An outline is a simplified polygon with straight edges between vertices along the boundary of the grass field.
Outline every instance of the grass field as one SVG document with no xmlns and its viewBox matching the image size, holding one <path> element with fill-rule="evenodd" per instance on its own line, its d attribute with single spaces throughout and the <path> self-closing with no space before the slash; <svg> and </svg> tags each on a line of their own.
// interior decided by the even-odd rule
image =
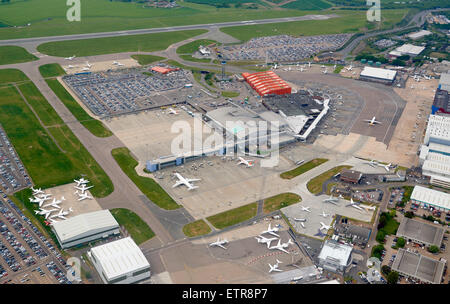
<svg viewBox="0 0 450 304">
<path fill-rule="evenodd" d="M 105 38 L 101 38 L 73 40 L 54 42 L 50 42 L 39 45 L 37 48 L 39 52 L 49 55 L 62 57 L 75 55 L 79 57 L 106 54 L 126 52 L 135 52 L 142 51 L 149 52 L 163 50 L 173 43 L 187 39 L 201 34 L 206 32 L 206 30 L 190 30 L 183 31 L 124 36 L 120 36 Z"/>
<path fill-rule="evenodd" d="M 280 23 L 230 27 L 220 28 L 221 31 L 234 37 L 242 41 L 247 41 L 255 37 L 259 37 L 286 34 L 296 36 L 307 36 L 327 34 L 354 33 L 370 28 L 370 24 L 366 18 L 366 11 L 348 11 L 342 10 L 333 12 L 341 17 L 333 18 L 326 20 L 310 20 Z M 407 12 L 406 8 L 405 10 L 389 10 L 383 12 L 383 19 L 382 28 L 387 28 L 399 22 Z"/>
<path fill-rule="evenodd" d="M 13 83 L 24 82 L 30 81 L 26 75 L 24 73 L 17 69 L 0 69 L 0 85 L 4 85 L 9 83 Z"/>
<path fill-rule="evenodd" d="M 282 193 L 264 200 L 263 208 L 263 212 L 267 214 L 280 209 L 299 202 L 301 201 L 301 197 L 299 195 L 292 193 Z"/>
<path fill-rule="evenodd" d="M 183 232 L 186 236 L 191 237 L 193 237 L 207 234 L 211 232 L 211 228 L 209 226 L 203 219 L 187 224 L 183 227 Z"/>
<path fill-rule="evenodd" d="M 317 158 L 307 162 L 294 169 L 280 174 L 280 177 L 284 179 L 291 179 L 304 173 L 328 161 L 328 159 Z"/>
<path fill-rule="evenodd" d="M 39 187 L 47 188 L 71 182 L 81 174 L 85 174 L 92 182 L 95 187 L 90 190 L 95 197 L 105 197 L 113 191 L 112 182 L 103 170 L 79 141 L 77 137 L 65 125 L 58 125 L 62 120 L 39 92 L 32 82 L 26 82 L 18 86 L 29 103 L 41 120 L 44 126 L 57 125 L 49 128 L 44 128 L 31 110 L 21 97 L 16 87 L 0 87 L 0 121 L 34 183 Z M 16 72 L 14 76 L 18 79 L 26 79 L 25 75 L 19 76 Z M 53 135 L 54 141 L 49 134 Z"/>
<path fill-rule="evenodd" d="M 262 19 L 304 15 L 313 12 L 283 9 L 279 10 L 261 9 L 223 8 L 218 9 L 212 6 L 177 1 L 182 7 L 172 9 L 144 7 L 142 3 L 120 1 L 98 0 L 81 1 L 81 22 L 70 22 L 65 18 L 68 7 L 65 1 L 55 0 L 30 0 L 26 1 L 14 1 L 10 4 L 0 3 L 0 24 L 12 26 L 3 28 L 1 39 L 26 38 L 31 37 L 61 35 L 125 30 L 195 24 L 202 24 L 220 22 Z M 31 23 L 30 27 L 25 25 Z"/>
<path fill-rule="evenodd" d="M 166 58 L 158 56 L 152 55 L 143 55 L 138 54 L 130 56 L 134 59 L 137 60 L 140 65 L 147 65 L 152 63 L 155 62 L 166 59 Z"/>
<path fill-rule="evenodd" d="M 77 102 L 67 91 L 61 84 L 57 79 L 46 79 L 48 86 L 52 89 L 55 94 L 64 104 L 80 123 L 90 131 L 94 135 L 98 137 L 108 137 L 114 134 L 108 129 L 105 126 L 102 122 L 91 117 Z"/>
<path fill-rule="evenodd" d="M 324 182 L 341 171 L 343 169 L 349 169 L 352 167 L 347 165 L 342 165 L 344 166 L 339 166 L 331 169 L 317 176 L 312 179 L 307 183 L 307 187 L 310 192 L 314 194 L 319 194 L 322 190 L 322 186 Z"/>
<path fill-rule="evenodd" d="M 176 54 L 191 54 L 197 51 L 198 51 L 200 45 L 205 46 L 215 43 L 217 43 L 216 41 L 207 39 L 198 39 L 200 40 L 196 40 L 183 45 L 177 48 L 176 52 L 178 53 Z"/>
<path fill-rule="evenodd" d="M 51 64 L 47 64 L 39 66 L 39 71 L 42 77 L 46 78 L 53 77 L 61 76 L 66 74 L 64 70 L 59 64 L 55 63 Z"/>
<path fill-rule="evenodd" d="M 223 97 L 230 98 L 234 98 L 239 96 L 240 94 L 239 92 L 229 91 L 222 91 L 221 94 Z"/>
<path fill-rule="evenodd" d="M 320 10 L 329 8 L 333 5 L 325 1 L 321 0 L 298 0 L 296 1 L 290 2 L 281 6 L 281 7 L 285 8 L 303 10 Z"/>
<path fill-rule="evenodd" d="M 120 208 L 115 209 L 110 210 L 111 213 L 119 224 L 119 225 L 124 226 L 130 235 L 133 240 L 139 245 L 150 239 L 156 235 L 151 229 L 137 214 L 132 211 L 128 209 Z"/>
<path fill-rule="evenodd" d="M 25 62 L 37 60 L 38 58 L 35 56 L 31 54 L 25 49 L 21 47 L 15 46 L 0 46 L 0 65 L 12 64 Z"/>
<path fill-rule="evenodd" d="M 257 202 L 246 205 L 227 211 L 208 217 L 207 219 L 216 229 L 221 229 L 240 223 L 250 219 L 256 216 L 257 210 Z"/>
<path fill-rule="evenodd" d="M 139 163 L 131 156 L 130 151 L 126 148 L 118 148 L 111 151 L 112 155 L 124 172 L 149 199 L 157 205 L 162 208 L 167 210 L 171 210 L 176 209 L 181 207 L 161 188 L 162 187 L 151 178 L 139 176 L 135 170 L 135 168 Z"/>
<path fill-rule="evenodd" d="M 183 60 L 196 62 L 209 63 L 211 62 L 211 59 L 205 58 L 197 58 L 192 56 L 188 54 L 183 54 L 178 56 L 183 59 Z"/>
</svg>

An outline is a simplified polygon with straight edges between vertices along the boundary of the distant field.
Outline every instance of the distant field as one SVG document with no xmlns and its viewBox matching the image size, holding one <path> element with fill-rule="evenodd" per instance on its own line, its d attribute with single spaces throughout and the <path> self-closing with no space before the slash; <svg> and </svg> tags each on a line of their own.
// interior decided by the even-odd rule
<svg viewBox="0 0 450 304">
<path fill-rule="evenodd" d="M 17 69 L 0 69 L 0 85 L 3 85 L 7 83 L 13 83 L 26 81 L 30 81 L 26 75 L 24 73 Z"/>
<path fill-rule="evenodd" d="M 139 164 L 132 156 L 127 148 L 117 148 L 111 151 L 112 155 L 124 172 L 136 185 L 150 200 L 160 207 L 167 210 L 171 210 L 176 209 L 181 207 L 168 195 L 160 185 L 151 178 L 138 175 L 134 168 Z"/>
<path fill-rule="evenodd" d="M 293 16 L 300 16 L 311 12 L 285 9 L 280 10 L 232 8 L 218 8 L 208 5 L 177 1 L 183 7 L 171 9 L 143 7 L 143 3 L 119 1 L 97 0 L 81 1 L 81 22 L 69 22 L 66 18 L 67 6 L 66 1 L 54 0 L 28 0 L 26 1 L 15 1 L 11 4 L 0 4 L 0 24 L 11 26 L 3 28 L 0 39 L 8 39 L 60 35 L 139 29 L 208 23 L 275 18 Z M 27 26 L 28 22 L 32 25 Z M 252 0 L 256 2 L 261 0 Z"/>
<path fill-rule="evenodd" d="M 266 199 L 264 201 L 263 208 L 263 212 L 267 214 L 280 209 L 299 202 L 301 201 L 301 197 L 298 195 L 294 193 L 282 193 Z"/>
<path fill-rule="evenodd" d="M 366 11 L 353 11 L 337 10 L 332 13 L 339 15 L 339 17 L 325 20 L 310 20 L 281 23 L 228 27 L 220 28 L 221 31 L 234 37 L 242 41 L 247 41 L 255 37 L 260 37 L 285 34 L 296 36 L 307 36 L 327 34 L 354 33 L 365 30 L 369 27 L 373 27 L 367 20 L 366 15 Z M 399 22 L 407 12 L 406 8 L 405 10 L 392 10 L 384 11 L 382 19 L 384 20 L 382 27 L 387 28 Z"/>
<path fill-rule="evenodd" d="M 291 179 L 308 171 L 328 161 L 328 159 L 317 158 L 307 162 L 290 171 L 284 172 L 280 175 L 281 178 L 286 179 Z"/>
<path fill-rule="evenodd" d="M 26 62 L 35 60 L 39 59 L 37 57 L 31 54 L 24 49 L 24 48 L 16 46 L 0 46 L 0 65 L 12 64 Z M 1 10 L 1 5 L 0 8 Z"/>
<path fill-rule="evenodd" d="M 290 9 L 307 10 L 320 10 L 329 8 L 333 5 L 325 1 L 321 0 L 298 0 L 296 1 L 290 2 L 286 4 L 281 6 L 281 7 Z"/>
<path fill-rule="evenodd" d="M 59 76 L 64 75 L 66 74 L 64 70 L 59 64 L 55 63 L 51 64 L 47 64 L 39 66 L 39 71 L 42 77 L 46 78 L 51 77 L 55 77 Z"/>
<path fill-rule="evenodd" d="M 190 223 L 185 225 L 183 228 L 183 232 L 186 236 L 191 237 L 203 235 L 207 234 L 211 232 L 211 228 L 209 226 L 205 221 L 201 219 Z"/>
<path fill-rule="evenodd" d="M 112 182 L 102 169 L 67 126 L 59 124 L 62 120 L 39 92 L 32 82 L 26 82 L 18 86 L 45 126 L 57 124 L 59 125 L 47 128 L 42 127 L 35 115 L 23 100 L 15 87 L 0 87 L 0 122 L 5 130 L 34 183 L 39 187 L 46 188 L 68 183 L 85 173 L 95 187 L 90 190 L 95 197 L 105 197 L 113 191 Z M 25 75 L 21 75 L 17 72 L 13 72 L 15 79 L 27 79 Z M 5 72 L 0 70 L 0 77 Z M 56 139 L 55 143 L 49 133 Z"/>
<path fill-rule="evenodd" d="M 155 233 L 151 229 L 137 214 L 132 211 L 128 209 L 122 208 L 115 209 L 111 209 L 110 211 L 113 216 L 120 225 L 125 227 L 128 232 L 133 240 L 139 245 L 155 236 Z"/>
<path fill-rule="evenodd" d="M 45 54 L 62 57 L 75 55 L 79 57 L 106 54 L 125 52 L 133 52 L 142 51 L 149 52 L 163 50 L 173 43 L 187 39 L 201 34 L 206 32 L 206 30 L 191 30 L 184 31 L 161 33 L 112 37 L 108 38 L 102 38 L 75 40 L 52 42 L 42 44 L 37 47 L 38 51 Z"/>
<path fill-rule="evenodd" d="M 87 113 L 61 84 L 57 79 L 46 79 L 48 86 L 52 89 L 55 94 L 64 104 L 80 123 L 90 131 L 94 135 L 98 137 L 108 137 L 114 134 L 102 123 L 102 122 L 93 118 Z"/>
<path fill-rule="evenodd" d="M 200 40 L 196 40 L 183 45 L 177 48 L 176 52 L 179 54 L 191 54 L 197 51 L 200 45 L 206 46 L 214 43 L 218 43 L 216 41 L 207 39 L 198 39 Z"/>
<path fill-rule="evenodd" d="M 257 210 L 257 203 L 253 203 L 246 205 L 227 211 L 208 217 L 207 219 L 215 228 L 221 229 L 243 222 L 252 218 L 256 216 Z"/>
<path fill-rule="evenodd" d="M 130 56 L 134 59 L 137 60 L 140 65 L 147 65 L 158 61 L 166 59 L 163 57 L 151 55 L 143 55 L 137 54 Z"/>
</svg>

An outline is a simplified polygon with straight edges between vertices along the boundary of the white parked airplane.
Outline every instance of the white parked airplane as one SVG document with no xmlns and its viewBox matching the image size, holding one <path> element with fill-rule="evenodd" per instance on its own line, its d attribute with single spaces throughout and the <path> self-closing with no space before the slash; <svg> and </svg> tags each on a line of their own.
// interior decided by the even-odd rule
<svg viewBox="0 0 450 304">
<path fill-rule="evenodd" d="M 308 62 L 308 67 L 311 68 L 311 62 Z"/>
<path fill-rule="evenodd" d="M 331 226 L 327 225 L 322 222 L 320 222 L 321 226 L 319 229 L 321 230 L 324 229 L 327 231 L 331 228 Z"/>
<path fill-rule="evenodd" d="M 325 218 L 329 216 L 331 214 L 326 214 L 323 210 L 321 216 L 323 216 Z"/>
<path fill-rule="evenodd" d="M 175 173 L 175 175 L 178 179 L 178 181 L 173 185 L 173 189 L 174 188 L 181 185 L 185 185 L 188 189 L 188 190 L 192 190 L 198 188 L 198 186 L 195 186 L 190 183 L 197 181 L 200 181 L 200 179 L 193 179 L 185 178 L 178 173 Z"/>
<path fill-rule="evenodd" d="M 240 163 L 239 161 L 238 165 L 243 164 L 244 164 L 248 167 L 252 167 L 254 164 L 252 160 L 245 160 L 244 158 L 240 157 L 239 156 Z"/>
<path fill-rule="evenodd" d="M 90 62 L 86 61 L 86 65 L 89 69 L 90 68 L 94 65 L 90 64 L 88 63 Z"/>
<path fill-rule="evenodd" d="M 80 180 L 73 179 L 75 180 L 73 181 L 77 183 L 77 186 L 81 186 L 80 185 L 89 183 L 89 180 L 82 178 L 78 179 Z"/>
<path fill-rule="evenodd" d="M 293 243 L 290 238 L 287 243 L 283 243 L 282 245 L 281 240 L 282 239 L 279 239 L 278 244 L 276 246 L 270 247 L 268 248 L 271 249 L 276 249 L 282 251 L 286 253 L 290 253 L 284 248 L 288 248 L 290 244 L 294 244 Z"/>
<path fill-rule="evenodd" d="M 81 187 L 75 186 L 74 188 L 81 191 L 81 194 L 84 194 L 86 190 L 87 190 L 93 187 L 94 186 L 87 186 L 87 188 L 85 184 L 82 184 Z"/>
<path fill-rule="evenodd" d="M 304 218 L 294 218 L 294 221 L 301 222 L 306 222 L 306 219 Z"/>
<path fill-rule="evenodd" d="M 66 60 L 72 60 L 77 56 L 74 55 L 69 57 L 63 58 Z"/>
<path fill-rule="evenodd" d="M 70 65 L 68 65 L 67 68 L 70 69 L 75 67 L 76 66 Z"/>
<path fill-rule="evenodd" d="M 380 164 L 376 161 L 372 160 L 371 161 L 367 163 L 369 165 L 373 167 L 377 166 Z"/>
<path fill-rule="evenodd" d="M 225 239 L 221 241 L 219 237 L 217 240 L 217 241 L 210 244 L 209 245 L 210 247 L 215 246 L 222 247 L 220 248 L 227 249 L 224 245 L 228 243 L 229 242 Z"/>
<path fill-rule="evenodd" d="M 41 209 L 39 210 L 35 210 L 35 214 L 42 215 L 47 219 L 50 214 L 55 211 L 57 211 L 57 209 L 51 209 L 49 210 Z"/>
<path fill-rule="evenodd" d="M 413 78 L 416 82 L 420 82 L 420 76 L 418 75 L 414 75 Z"/>
<path fill-rule="evenodd" d="M 350 204 L 346 205 L 347 207 L 350 206 L 355 208 L 361 211 L 365 211 L 362 207 L 358 206 L 360 205 L 359 202 L 354 202 L 352 198 L 351 197 L 351 201 Z"/>
<path fill-rule="evenodd" d="M 269 223 L 268 229 L 260 233 L 263 234 L 268 233 L 275 236 L 279 238 L 280 236 L 274 232 L 278 232 L 279 230 L 280 229 L 276 227 L 272 228 L 271 229 L 271 224 Z"/>
<path fill-rule="evenodd" d="M 311 207 L 306 207 L 303 206 L 301 207 L 303 212 L 304 211 L 311 213 L 310 208 Z"/>
<path fill-rule="evenodd" d="M 305 160 L 299 160 L 301 161 L 297 161 L 296 164 L 297 165 L 302 165 L 300 164 L 304 163 Z"/>
<path fill-rule="evenodd" d="M 379 166 L 384 167 L 387 172 L 389 172 L 391 167 L 392 163 L 390 163 L 386 165 L 382 164 L 378 164 Z"/>
<path fill-rule="evenodd" d="M 334 198 L 331 194 L 330 197 L 331 198 L 324 199 L 323 202 L 335 204 L 333 205 L 337 205 L 338 201 L 339 203 L 339 198 L 335 197 Z"/>
<path fill-rule="evenodd" d="M 179 113 L 175 110 L 171 108 L 169 108 L 169 114 L 171 114 L 178 115 Z"/>
<path fill-rule="evenodd" d="M 113 64 L 114 65 L 118 65 L 120 63 L 117 61 L 113 61 L 112 65 Z"/>
<path fill-rule="evenodd" d="M 277 263 L 272 266 L 270 263 L 268 264 L 270 268 L 269 273 L 273 272 L 271 271 L 276 271 L 280 272 L 284 270 L 282 270 L 278 269 L 278 265 L 281 263 L 283 263 L 277 259 L 276 258 Z"/>
<path fill-rule="evenodd" d="M 327 74 L 328 70 L 326 69 L 322 71 L 324 74 Z"/>
<path fill-rule="evenodd" d="M 92 199 L 93 197 L 88 195 L 87 193 L 83 194 L 80 194 L 79 197 L 78 201 L 81 201 L 85 199 Z"/>
<path fill-rule="evenodd" d="M 51 203 L 44 206 L 42 207 L 49 207 L 51 206 L 58 209 L 60 209 L 62 208 L 58 205 L 64 200 L 65 200 L 64 196 L 60 199 L 62 200 L 56 200 L 56 199 L 55 197 Z"/>
<path fill-rule="evenodd" d="M 63 209 L 60 210 L 58 214 L 56 214 L 56 217 L 58 217 L 62 219 L 68 219 L 65 216 L 69 214 L 71 213 L 69 212 L 73 212 L 72 208 L 69 208 L 68 211 L 64 211 Z"/>
<path fill-rule="evenodd" d="M 124 66 L 124 64 L 123 64 L 119 62 L 118 64 L 117 62 L 117 66 Z"/>
<path fill-rule="evenodd" d="M 269 248 L 272 241 L 277 240 L 277 238 L 265 238 L 265 237 L 260 235 L 260 236 L 255 237 L 255 238 L 258 242 L 259 243 L 267 244 L 267 248 Z"/>
<path fill-rule="evenodd" d="M 33 190 L 33 195 L 44 194 L 44 190 L 43 192 L 41 188 L 35 189 L 32 187 L 31 188 L 32 192 Z"/>
<path fill-rule="evenodd" d="M 370 126 L 377 124 L 381 124 L 381 122 L 377 121 L 376 122 L 376 118 L 375 116 L 370 120 L 364 120 L 364 121 L 369 123 Z"/>
<path fill-rule="evenodd" d="M 82 68 L 82 71 L 90 71 L 90 68 L 86 67 Z"/>
<path fill-rule="evenodd" d="M 351 65 L 345 68 L 349 71 L 351 71 L 353 68 L 353 66 Z"/>
<path fill-rule="evenodd" d="M 431 80 L 431 76 L 424 75 L 423 77 L 427 80 Z"/>
</svg>

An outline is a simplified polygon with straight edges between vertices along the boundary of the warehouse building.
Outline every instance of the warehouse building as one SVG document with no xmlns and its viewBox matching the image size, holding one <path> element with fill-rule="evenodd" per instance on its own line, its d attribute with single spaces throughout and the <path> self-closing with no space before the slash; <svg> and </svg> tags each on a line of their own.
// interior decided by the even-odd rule
<svg viewBox="0 0 450 304">
<path fill-rule="evenodd" d="M 320 266 L 329 271 L 336 272 L 344 272 L 345 270 L 352 262 L 351 254 L 353 249 L 351 246 L 345 245 L 332 240 L 328 240 L 324 242 L 324 243 L 320 253 L 318 257 Z"/>
<path fill-rule="evenodd" d="M 405 44 L 401 46 L 396 48 L 395 50 L 388 54 L 392 55 L 391 54 L 391 53 L 396 52 L 396 54 L 407 55 L 414 57 L 418 55 L 424 51 L 425 49 L 425 47 L 421 46 L 417 46 L 410 44 Z"/>
<path fill-rule="evenodd" d="M 290 94 L 292 89 L 287 83 L 276 74 L 272 71 L 264 71 L 266 72 L 248 73 L 242 73 L 243 78 L 247 81 L 252 88 L 261 96 L 275 94 L 277 95 Z"/>
<path fill-rule="evenodd" d="M 422 30 L 420 31 L 408 34 L 407 37 L 413 40 L 421 39 L 422 38 L 431 34 L 433 33 L 427 30 Z"/>
<path fill-rule="evenodd" d="M 396 235 L 420 244 L 423 244 L 427 246 L 434 245 L 440 247 L 443 239 L 444 233 L 444 228 L 434 225 L 427 223 L 404 217 L 398 228 Z"/>
<path fill-rule="evenodd" d="M 86 213 L 75 216 L 63 221 L 56 222 L 51 226 L 57 238 L 59 243 L 63 249 L 72 247 L 92 241 L 108 237 L 112 235 L 119 235 L 120 233 L 119 225 L 108 209 L 87 213 Z"/>
<path fill-rule="evenodd" d="M 440 284 L 442 279 L 443 274 L 445 265 L 445 262 L 432 259 L 426 256 L 408 251 L 404 249 L 400 248 L 397 254 L 392 266 L 392 270 L 397 271 L 400 275 L 422 281 L 423 282 L 433 284 Z"/>
<path fill-rule="evenodd" d="M 425 207 L 432 207 L 437 210 L 441 211 L 450 212 L 450 194 L 435 190 L 420 186 L 415 186 L 411 195 L 410 200 L 414 203 L 421 205 Z"/>
<path fill-rule="evenodd" d="M 88 253 L 88 257 L 93 263 L 100 276 L 105 284 L 132 284 L 150 278 L 151 273 L 149 263 L 140 249 L 132 239 L 131 237 L 128 237 L 92 248 Z"/>
<path fill-rule="evenodd" d="M 448 73 L 442 73 L 440 77 L 440 79 L 438 87 L 439 90 L 450 91 L 450 74 Z"/>
<path fill-rule="evenodd" d="M 366 66 L 360 74 L 359 79 L 362 80 L 376 82 L 387 84 L 392 84 L 394 81 L 397 74 L 397 71 L 386 69 L 380 68 L 368 67 Z"/>
<path fill-rule="evenodd" d="M 431 114 L 450 114 L 450 101 L 449 103 L 450 96 L 447 90 L 442 90 L 438 88 L 436 91 L 435 96 L 433 101 L 432 110 Z"/>
<path fill-rule="evenodd" d="M 358 184 L 361 179 L 363 175 L 361 172 L 353 170 L 342 170 L 340 174 L 340 180 L 346 182 L 357 184 Z"/>
<path fill-rule="evenodd" d="M 430 143 L 435 143 L 450 146 L 450 117 L 443 116 L 437 115 L 430 115 L 426 131 L 424 140 L 424 144 L 427 145 Z"/>
</svg>

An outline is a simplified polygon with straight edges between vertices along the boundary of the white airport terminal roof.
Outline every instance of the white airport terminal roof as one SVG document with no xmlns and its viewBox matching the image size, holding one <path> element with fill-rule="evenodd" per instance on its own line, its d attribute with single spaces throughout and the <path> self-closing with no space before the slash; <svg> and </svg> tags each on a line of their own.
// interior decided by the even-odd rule
<svg viewBox="0 0 450 304">
<path fill-rule="evenodd" d="M 412 39 L 417 39 L 431 34 L 433 33 L 427 30 L 420 30 L 422 31 L 415 32 L 408 35 L 408 37 Z"/>
<path fill-rule="evenodd" d="M 82 238 L 107 231 L 115 228 L 119 228 L 119 225 L 108 209 L 93 212 L 81 214 L 68 219 L 67 220 L 59 221 L 53 224 L 53 228 L 58 237 L 61 242 L 65 243 L 73 240 Z"/>
<path fill-rule="evenodd" d="M 125 238 L 92 248 L 91 252 L 102 268 L 107 280 L 109 281 L 128 273 L 150 267 L 150 265 L 140 249 L 132 239 L 131 237 Z"/>
<path fill-rule="evenodd" d="M 351 254 L 353 248 L 350 246 L 342 244 L 332 241 L 326 241 L 323 246 L 318 258 L 321 259 L 326 260 L 327 258 L 331 258 L 339 261 L 339 265 L 346 266 Z"/>
<path fill-rule="evenodd" d="M 448 209 L 450 209 L 450 194 L 420 186 L 415 186 L 410 198 L 414 200 Z"/>
<path fill-rule="evenodd" d="M 360 74 L 360 76 L 371 77 L 381 79 L 391 80 L 392 81 L 395 77 L 397 73 L 397 71 L 387 69 L 371 67 L 366 66 Z"/>
<path fill-rule="evenodd" d="M 440 84 L 440 89 L 443 90 L 450 91 L 450 74 L 448 73 L 442 73 L 440 77 L 439 86 Z"/>
<path fill-rule="evenodd" d="M 425 49 L 425 47 L 412 45 L 413 44 L 405 44 L 395 49 L 397 51 L 403 54 L 418 55 Z"/>
<path fill-rule="evenodd" d="M 427 127 L 426 133 L 435 138 L 440 138 L 444 140 L 449 140 L 450 142 L 450 117 L 437 115 L 430 115 Z"/>
<path fill-rule="evenodd" d="M 435 152 L 438 153 L 446 153 L 450 155 L 450 146 L 434 143 L 429 143 L 428 147 L 429 151 Z"/>
</svg>

